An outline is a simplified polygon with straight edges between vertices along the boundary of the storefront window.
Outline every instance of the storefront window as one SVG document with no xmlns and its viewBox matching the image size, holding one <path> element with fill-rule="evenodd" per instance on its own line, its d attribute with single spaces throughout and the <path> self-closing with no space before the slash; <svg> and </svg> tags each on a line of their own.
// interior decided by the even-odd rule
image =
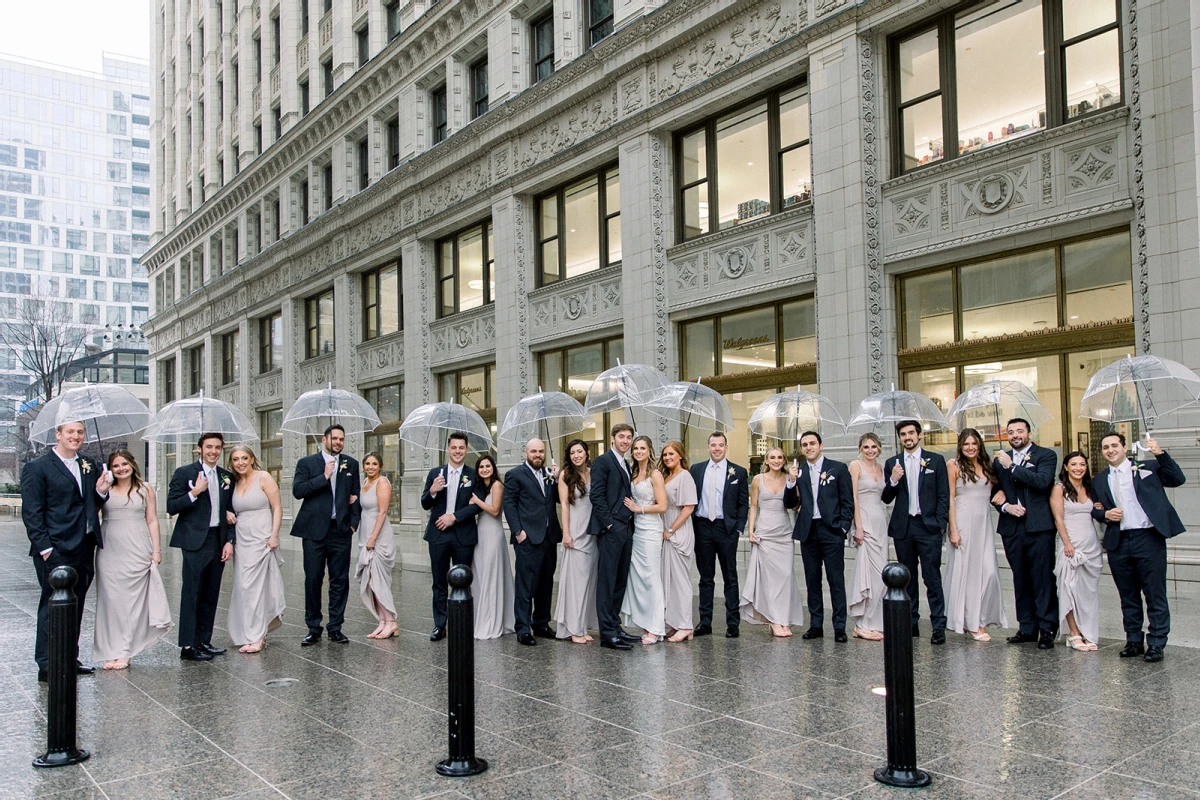
<svg viewBox="0 0 1200 800">
<path fill-rule="evenodd" d="M 383 473 L 391 483 L 393 490 L 389 517 L 394 523 L 401 519 L 401 483 L 404 469 L 403 450 L 397 431 L 403 418 L 402 411 L 403 382 L 364 389 L 363 397 L 375 410 L 381 421 L 380 426 L 364 437 L 364 452 L 377 452 L 382 460 Z"/>
<path fill-rule="evenodd" d="M 902 296 L 903 308 L 901 325 L 907 347 L 922 347 L 955 341 L 954 320 L 954 274 L 950 271 L 942 271 L 904 279 Z"/>
<path fill-rule="evenodd" d="M 1116 235 L 1076 243 L 1063 247 L 1063 263 L 1067 324 L 1078 325 L 1133 317 L 1132 264 L 1128 235 Z"/>
<path fill-rule="evenodd" d="M 282 408 L 262 410 L 258 412 L 258 428 L 261 436 L 259 458 L 262 468 L 269 473 L 278 484 L 281 480 L 283 455 L 280 428 L 283 418 Z"/>
<path fill-rule="evenodd" d="M 777 360 L 775 326 L 777 310 L 771 307 L 722 316 L 720 322 L 721 333 L 720 348 L 720 359 L 722 374 L 727 374 L 778 367 Z"/>
<path fill-rule="evenodd" d="M 569 348 L 541 353 L 538 358 L 539 370 L 539 385 L 543 391 L 561 391 L 569 394 L 581 403 L 585 402 L 588 390 L 601 372 L 616 366 L 624 358 L 623 339 L 615 338 Z M 624 412 L 594 415 L 592 426 L 576 435 L 587 441 L 594 457 L 606 450 L 608 438 L 607 432 L 611 425 L 625 420 Z M 562 449 L 566 444 L 566 439 L 553 442 L 558 463 L 562 463 Z"/>
<path fill-rule="evenodd" d="M 496 411 L 494 403 L 495 385 L 495 364 L 489 364 L 442 374 L 439 379 L 439 400 L 443 402 L 452 402 L 460 404 L 479 413 L 495 432 Z"/>
<path fill-rule="evenodd" d="M 962 339 L 967 340 L 1055 327 L 1059 325 L 1056 309 L 1055 249 L 1048 249 L 993 260 L 961 268 L 959 276 L 962 317 Z"/>
</svg>

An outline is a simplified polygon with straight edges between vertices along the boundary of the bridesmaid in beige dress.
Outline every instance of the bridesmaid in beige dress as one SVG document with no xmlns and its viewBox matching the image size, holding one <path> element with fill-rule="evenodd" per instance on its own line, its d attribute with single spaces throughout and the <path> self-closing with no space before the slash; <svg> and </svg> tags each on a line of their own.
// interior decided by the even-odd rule
<svg viewBox="0 0 1200 800">
<path fill-rule="evenodd" d="M 1097 651 L 1099 638 L 1098 585 L 1103 565 L 1101 545 L 1091 513 L 1095 499 L 1087 456 L 1078 450 L 1065 455 L 1058 482 L 1052 491 L 1050 503 L 1059 537 L 1054 572 L 1056 576 L 1059 605 L 1060 627 L 1070 648 L 1081 651 Z"/>
<path fill-rule="evenodd" d="M 477 517 L 477 543 L 474 550 L 472 563 L 473 581 L 470 588 L 474 603 L 474 639 L 493 639 L 515 631 L 514 580 L 509 558 L 509 551 L 500 517 L 502 509 L 504 487 L 492 456 L 482 455 L 476 462 L 476 481 L 470 502 L 483 510 Z"/>
<path fill-rule="evenodd" d="M 388 516 L 393 489 L 386 476 L 382 475 L 382 460 L 378 453 L 372 452 L 364 456 L 362 464 L 365 480 L 360 493 L 361 519 L 359 529 L 360 545 L 356 573 L 362 602 L 378 621 L 377 628 L 366 638 L 387 639 L 398 636 L 395 604 L 391 588 L 396 552 L 393 530 Z"/>
<path fill-rule="evenodd" d="M 943 574 L 946 591 L 947 629 L 970 636 L 975 641 L 988 642 L 992 639 L 986 629 L 989 624 L 1007 628 L 995 547 L 995 511 L 990 498 L 996 486 L 996 478 L 981 434 L 975 429 L 967 428 L 959 433 L 956 457 L 947 463 L 950 494 L 948 546 Z"/>
<path fill-rule="evenodd" d="M 850 463 L 849 468 L 855 495 L 855 511 L 851 542 L 858 550 L 848 593 L 848 615 L 854 622 L 853 637 L 873 641 L 883 640 L 883 618 L 882 603 L 886 589 L 881 572 L 888 562 L 889 549 L 888 534 L 888 510 L 882 499 L 884 480 L 882 465 L 877 462 L 882 449 L 880 439 L 873 433 L 867 432 L 859 438 L 859 458 Z"/>
<path fill-rule="evenodd" d="M 282 625 L 285 597 L 281 568 L 283 561 L 278 549 L 282 510 L 279 489 L 271 475 L 260 467 L 254 452 L 245 446 L 239 444 L 230 451 L 229 464 L 236 477 L 232 504 L 237 520 L 234 553 L 234 577 L 228 617 L 229 636 L 242 653 L 258 653 L 263 649 L 267 634 Z"/>
<path fill-rule="evenodd" d="M 557 638 L 570 638 L 573 643 L 584 644 L 594 641 L 587 631 L 599 629 L 596 605 L 596 589 L 598 554 L 596 539 L 589 532 L 592 509 L 589 493 L 590 475 L 590 455 L 586 443 L 580 439 L 573 439 L 567 445 L 567 462 L 559 475 L 558 488 L 563 530 L 563 555 L 555 617 Z"/>
<path fill-rule="evenodd" d="M 689 471 L 683 445 L 676 440 L 664 445 L 660 459 L 660 470 L 664 475 L 667 509 L 663 515 L 662 574 L 665 603 L 665 621 L 669 642 L 677 642 L 692 639 L 694 630 L 691 567 L 695 541 L 691 517 L 698 502 L 697 489 Z"/>
<path fill-rule="evenodd" d="M 101 525 L 104 547 L 96 551 L 95 577 L 96 599 L 93 658 L 105 661 L 104 669 L 127 669 L 133 656 L 151 646 L 174 627 L 164 587 L 157 568 L 161 561 L 160 535 L 155 491 L 143 482 L 135 459 L 129 451 L 122 449 L 111 453 L 106 463 L 114 478 L 108 502 L 102 507 L 103 519 Z"/>
<path fill-rule="evenodd" d="M 788 637 L 792 635 L 791 626 L 803 624 L 804 600 L 796 580 L 794 565 L 793 525 L 783 502 L 787 478 L 785 453 L 779 448 L 771 448 L 766 455 L 763 473 L 754 477 L 750 487 L 750 504 L 747 531 L 751 546 L 746 579 L 742 589 L 740 609 L 741 618 L 752 624 L 770 623 L 774 637 Z"/>
</svg>

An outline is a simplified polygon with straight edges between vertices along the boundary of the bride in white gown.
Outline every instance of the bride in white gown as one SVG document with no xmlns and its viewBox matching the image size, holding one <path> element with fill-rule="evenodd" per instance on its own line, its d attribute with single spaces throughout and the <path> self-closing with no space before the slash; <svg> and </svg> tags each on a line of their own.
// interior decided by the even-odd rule
<svg viewBox="0 0 1200 800">
<path fill-rule="evenodd" d="M 654 469 L 653 443 L 647 436 L 638 436 L 634 440 L 631 450 L 634 462 L 632 473 L 632 498 L 625 499 L 625 504 L 634 514 L 634 530 L 628 587 L 621 611 L 627 623 L 643 628 L 642 644 L 654 644 L 665 636 L 665 597 L 661 571 L 662 549 L 664 527 L 661 515 L 668 507 L 664 479 L 661 473 Z"/>
</svg>

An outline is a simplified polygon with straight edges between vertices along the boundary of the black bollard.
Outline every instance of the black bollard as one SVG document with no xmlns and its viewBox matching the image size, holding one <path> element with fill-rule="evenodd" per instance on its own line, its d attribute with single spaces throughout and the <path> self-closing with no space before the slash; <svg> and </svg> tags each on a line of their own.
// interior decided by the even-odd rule
<svg viewBox="0 0 1200 800">
<path fill-rule="evenodd" d="M 475 722 L 473 600 L 469 590 L 473 577 L 470 568 L 464 565 L 455 565 L 448 573 L 449 585 L 447 636 L 448 642 L 448 693 L 449 756 L 434 767 L 439 775 L 451 777 L 462 777 L 483 773 L 488 767 L 487 761 L 475 756 Z"/>
<path fill-rule="evenodd" d="M 76 673 L 76 655 L 79 632 L 78 627 L 77 599 L 73 590 L 79 576 L 72 567 L 60 566 L 52 570 L 48 579 L 54 590 L 48 604 L 48 677 L 49 687 L 47 711 L 47 752 L 32 762 L 34 767 L 57 767 L 79 763 L 89 758 L 89 753 L 76 747 L 77 720 Z"/>
<path fill-rule="evenodd" d="M 886 785 L 903 788 L 921 788 L 930 785 L 931 781 L 929 774 L 917 768 L 914 701 L 913 650 L 911 632 L 911 602 L 906 590 L 911 578 L 907 567 L 895 562 L 886 565 L 881 573 L 888 588 L 883 601 L 887 739 L 887 766 L 878 769 L 873 773 L 876 780 Z"/>
</svg>

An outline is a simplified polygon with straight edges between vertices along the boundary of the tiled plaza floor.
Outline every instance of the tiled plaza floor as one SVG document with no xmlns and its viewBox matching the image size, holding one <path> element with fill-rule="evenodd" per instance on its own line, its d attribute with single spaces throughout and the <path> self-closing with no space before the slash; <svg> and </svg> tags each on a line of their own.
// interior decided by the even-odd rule
<svg viewBox="0 0 1200 800">
<path fill-rule="evenodd" d="M 867 642 L 773 640 L 766 629 L 744 625 L 741 639 L 709 638 L 619 652 L 550 641 L 523 648 L 511 637 L 477 644 L 478 754 L 492 763 L 487 773 L 463 781 L 438 777 L 432 765 L 446 755 L 445 642 L 430 644 L 427 575 L 395 573 L 402 636 L 383 643 L 365 639 L 374 623 L 353 594 L 345 630 L 353 642 L 301 649 L 302 586 L 299 553 L 287 554 L 288 622 L 255 657 L 231 652 L 208 664 L 180 662 L 172 638 L 137 657 L 131 670 L 79 679 L 79 744 L 94 754 L 83 766 L 35 771 L 29 761 L 45 749 L 45 688 L 36 681 L 32 653 L 37 588 L 23 530 L 12 522 L 0 526 L 0 797 L 113 798 L 537 798 L 876 798 L 912 796 L 874 783 L 871 771 L 884 763 L 884 700 L 870 691 L 884 682 L 882 648 Z M 935 780 L 918 798 L 1200 798 L 1200 650 L 1171 646 L 1164 664 L 1118 660 L 1116 640 L 1090 654 L 968 641 L 953 635 L 942 648 L 920 639 L 915 645 L 919 761 Z M 173 607 L 177 603 L 178 553 L 169 550 L 163 569 Z M 264 686 L 277 677 L 298 679 L 288 689 Z M 90 644 L 92 615 L 89 606 L 83 640 Z"/>
</svg>

